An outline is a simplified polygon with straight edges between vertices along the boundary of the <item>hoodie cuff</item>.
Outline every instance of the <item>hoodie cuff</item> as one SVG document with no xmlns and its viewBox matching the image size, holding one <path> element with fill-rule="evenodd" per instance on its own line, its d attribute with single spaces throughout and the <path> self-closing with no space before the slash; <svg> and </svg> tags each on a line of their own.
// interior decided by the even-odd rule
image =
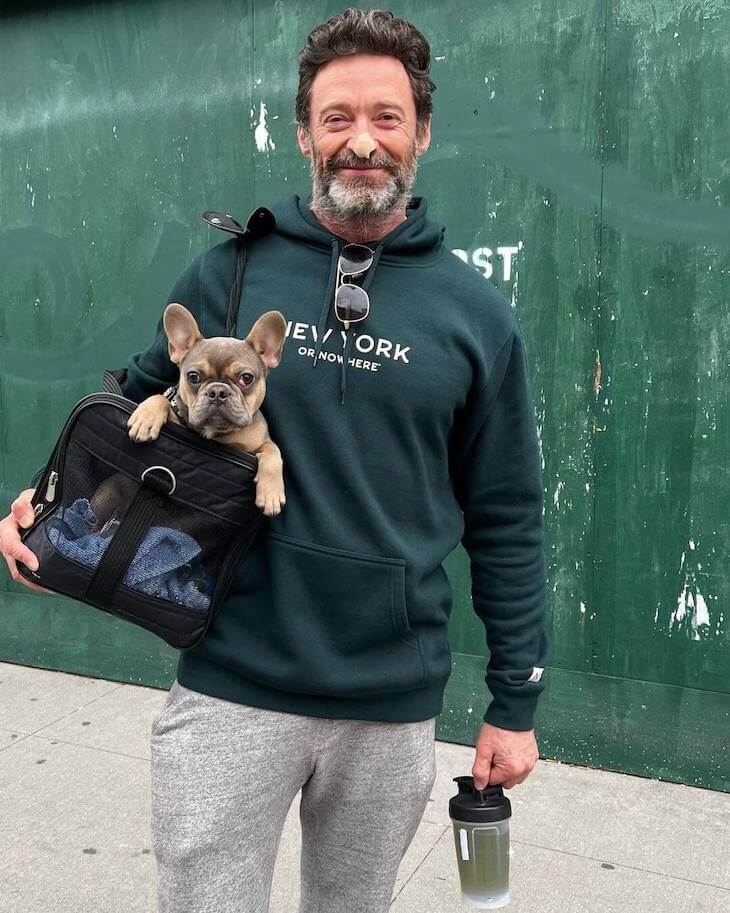
<svg viewBox="0 0 730 913">
<path fill-rule="evenodd" d="M 519 731 L 528 731 L 534 729 L 534 721 L 542 687 L 535 691 L 530 686 L 530 682 L 520 689 L 505 689 L 496 687 L 492 693 L 493 699 L 483 717 L 484 722 L 506 730 Z"/>
</svg>

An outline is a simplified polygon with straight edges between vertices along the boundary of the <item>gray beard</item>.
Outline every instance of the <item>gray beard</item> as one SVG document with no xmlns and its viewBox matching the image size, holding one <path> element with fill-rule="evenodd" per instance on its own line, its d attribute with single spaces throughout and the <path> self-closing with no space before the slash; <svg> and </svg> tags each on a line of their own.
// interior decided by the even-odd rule
<svg viewBox="0 0 730 913">
<path fill-rule="evenodd" d="M 365 236 L 375 235 L 380 226 L 386 224 L 393 219 L 394 215 L 404 213 L 407 205 L 412 199 L 411 191 L 415 182 L 418 165 L 415 141 L 413 142 L 409 159 L 394 167 L 388 165 L 389 172 L 386 178 L 352 177 L 346 180 L 339 177 L 329 162 L 324 167 L 316 150 L 310 158 L 310 174 L 312 182 L 312 196 L 310 208 L 315 215 L 323 214 L 328 220 L 340 226 L 346 226 Z M 315 149 L 310 136 L 310 148 Z"/>
</svg>

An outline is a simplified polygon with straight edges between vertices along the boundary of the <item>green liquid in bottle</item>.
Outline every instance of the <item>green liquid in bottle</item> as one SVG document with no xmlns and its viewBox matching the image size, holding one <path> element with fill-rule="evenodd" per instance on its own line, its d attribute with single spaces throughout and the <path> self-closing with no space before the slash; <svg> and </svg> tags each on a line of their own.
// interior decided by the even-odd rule
<svg viewBox="0 0 730 913">
<path fill-rule="evenodd" d="M 506 824 L 501 828 L 494 825 L 482 826 L 454 820 L 453 824 L 456 854 L 462 893 L 476 902 L 485 902 L 494 901 L 496 906 L 502 905 L 498 901 L 507 902 L 509 883 L 509 834 Z"/>
</svg>

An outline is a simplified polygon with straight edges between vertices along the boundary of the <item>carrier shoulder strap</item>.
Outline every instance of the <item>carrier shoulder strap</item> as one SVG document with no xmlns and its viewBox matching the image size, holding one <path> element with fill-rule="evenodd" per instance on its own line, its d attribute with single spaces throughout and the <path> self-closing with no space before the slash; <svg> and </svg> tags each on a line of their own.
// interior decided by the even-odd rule
<svg viewBox="0 0 730 913">
<path fill-rule="evenodd" d="M 237 245 L 237 253 L 234 280 L 230 289 L 228 309 L 226 324 L 226 335 L 235 335 L 237 327 L 237 319 L 241 296 L 243 275 L 246 265 L 248 242 L 251 238 L 260 236 L 270 232 L 275 228 L 276 222 L 273 213 L 265 207 L 259 207 L 249 215 L 245 229 L 231 214 L 211 211 L 207 211 L 202 214 L 202 219 L 212 226 L 232 234 L 236 237 Z"/>
</svg>

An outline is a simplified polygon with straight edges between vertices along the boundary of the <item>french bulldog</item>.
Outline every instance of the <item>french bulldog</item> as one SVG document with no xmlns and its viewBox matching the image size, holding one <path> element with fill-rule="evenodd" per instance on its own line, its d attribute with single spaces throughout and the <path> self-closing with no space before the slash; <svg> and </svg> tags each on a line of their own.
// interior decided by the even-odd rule
<svg viewBox="0 0 730 913">
<path fill-rule="evenodd" d="M 271 439 L 266 421 L 259 408 L 265 396 L 268 372 L 279 365 L 285 340 L 286 322 L 282 313 L 275 310 L 264 313 L 256 320 L 246 338 L 218 337 L 204 338 L 193 315 L 180 303 L 170 303 L 163 313 L 163 326 L 167 337 L 170 360 L 180 368 L 177 396 L 178 407 L 183 414 L 183 423 L 164 395 L 152 395 L 139 404 L 128 420 L 129 437 L 137 443 L 156 440 L 165 421 L 185 424 L 205 438 L 230 445 L 258 457 L 255 504 L 268 516 L 278 515 L 285 503 L 282 456 L 278 447 Z"/>
</svg>

